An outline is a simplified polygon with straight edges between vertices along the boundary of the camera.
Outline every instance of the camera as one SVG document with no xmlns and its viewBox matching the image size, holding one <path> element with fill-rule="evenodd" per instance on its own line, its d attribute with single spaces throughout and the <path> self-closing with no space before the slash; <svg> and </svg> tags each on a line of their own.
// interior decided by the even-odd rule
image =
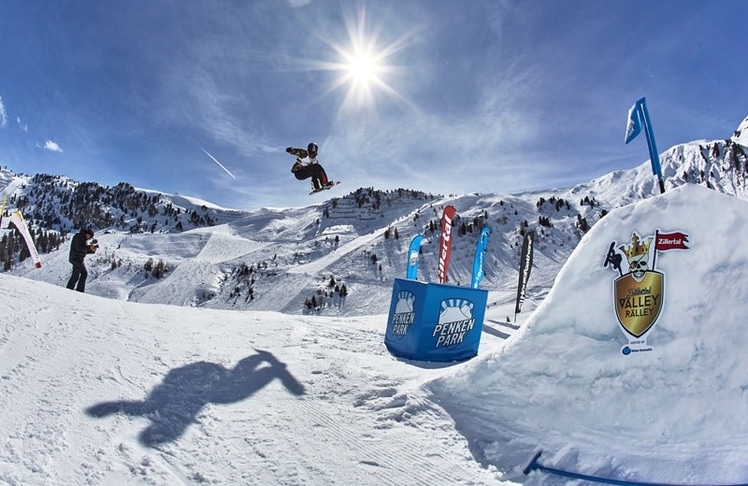
<svg viewBox="0 0 748 486">
<path fill-rule="evenodd" d="M 90 246 L 96 248 L 98 248 L 99 247 L 97 239 L 96 240 L 95 238 L 90 241 Z"/>
</svg>

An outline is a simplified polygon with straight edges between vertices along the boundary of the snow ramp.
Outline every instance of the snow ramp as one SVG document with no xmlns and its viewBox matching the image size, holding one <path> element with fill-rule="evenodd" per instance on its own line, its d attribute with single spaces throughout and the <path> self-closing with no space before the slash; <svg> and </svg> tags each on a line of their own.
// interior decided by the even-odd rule
<svg viewBox="0 0 748 486">
<path fill-rule="evenodd" d="M 748 310 L 748 202 L 695 185 L 685 185 L 672 191 L 610 212 L 586 234 L 561 270 L 550 293 L 522 327 L 496 351 L 474 359 L 465 369 L 427 385 L 438 402 L 451 414 L 459 431 L 466 437 L 476 460 L 507 472 L 507 479 L 539 484 L 559 484 L 558 479 L 536 470 L 525 476 L 521 470 L 538 448 L 543 448 L 543 465 L 599 477 L 662 484 L 748 484 L 748 380 L 744 370 L 748 368 L 746 315 Z"/>
</svg>

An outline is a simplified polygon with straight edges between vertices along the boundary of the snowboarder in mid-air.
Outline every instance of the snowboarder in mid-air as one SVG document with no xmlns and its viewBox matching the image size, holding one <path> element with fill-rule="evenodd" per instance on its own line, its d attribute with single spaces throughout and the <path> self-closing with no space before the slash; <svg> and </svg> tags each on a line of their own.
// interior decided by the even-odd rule
<svg viewBox="0 0 748 486">
<path fill-rule="evenodd" d="M 297 157 L 291 170 L 297 180 L 312 179 L 312 193 L 331 188 L 337 183 L 328 180 L 326 172 L 317 159 L 318 147 L 316 143 L 310 142 L 306 150 L 299 148 L 287 147 L 286 152 Z"/>
</svg>

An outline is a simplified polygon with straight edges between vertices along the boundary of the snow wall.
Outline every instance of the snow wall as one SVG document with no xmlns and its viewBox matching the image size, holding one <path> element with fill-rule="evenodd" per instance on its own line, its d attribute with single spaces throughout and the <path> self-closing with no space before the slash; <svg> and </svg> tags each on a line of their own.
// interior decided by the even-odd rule
<svg viewBox="0 0 748 486">
<path fill-rule="evenodd" d="M 689 183 L 660 195 L 609 212 L 584 236 L 558 274 L 550 293 L 511 339 L 458 370 L 429 384 L 436 400 L 444 406 L 470 444 L 474 456 L 505 471 L 526 463 L 539 445 L 555 457 L 543 456 L 547 464 L 585 473 L 613 477 L 634 477 L 674 484 L 728 484 L 748 481 L 748 353 L 748 202 Z"/>
</svg>

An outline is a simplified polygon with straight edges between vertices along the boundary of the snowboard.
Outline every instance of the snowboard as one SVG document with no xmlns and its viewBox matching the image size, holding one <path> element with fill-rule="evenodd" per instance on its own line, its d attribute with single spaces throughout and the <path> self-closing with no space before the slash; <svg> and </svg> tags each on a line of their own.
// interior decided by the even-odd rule
<svg viewBox="0 0 748 486">
<path fill-rule="evenodd" d="M 329 190 L 338 185 L 342 181 L 332 181 L 325 186 L 319 189 L 315 189 L 310 192 L 309 194 L 311 195 L 320 192 L 324 191 Z"/>
</svg>

